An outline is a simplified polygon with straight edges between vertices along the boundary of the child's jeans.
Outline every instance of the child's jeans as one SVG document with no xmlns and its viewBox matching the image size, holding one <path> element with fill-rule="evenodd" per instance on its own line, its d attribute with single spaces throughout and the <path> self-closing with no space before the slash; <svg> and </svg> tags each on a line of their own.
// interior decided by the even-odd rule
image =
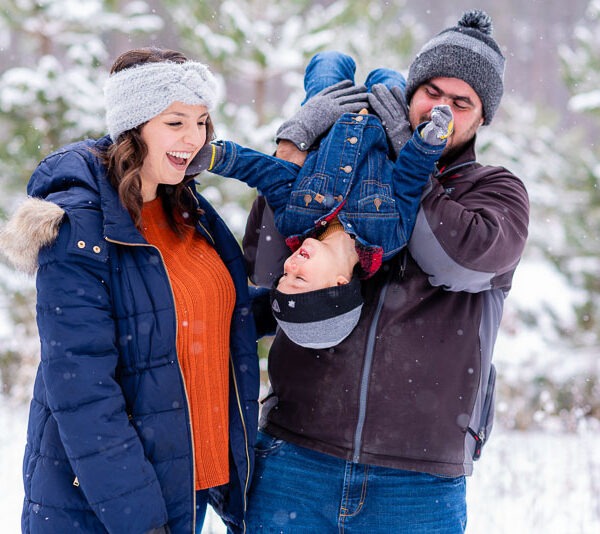
<svg viewBox="0 0 600 534">
<path fill-rule="evenodd" d="M 334 51 L 320 52 L 312 57 L 305 70 L 304 83 L 306 94 L 303 104 L 309 99 L 325 88 L 344 80 L 354 80 L 356 66 L 355 62 L 350 56 Z M 394 86 L 398 86 L 404 91 L 406 83 L 404 76 L 400 73 L 394 70 L 386 68 L 377 68 L 369 73 L 365 81 L 365 85 L 368 91 L 374 84 L 384 84 L 390 89 Z"/>
</svg>

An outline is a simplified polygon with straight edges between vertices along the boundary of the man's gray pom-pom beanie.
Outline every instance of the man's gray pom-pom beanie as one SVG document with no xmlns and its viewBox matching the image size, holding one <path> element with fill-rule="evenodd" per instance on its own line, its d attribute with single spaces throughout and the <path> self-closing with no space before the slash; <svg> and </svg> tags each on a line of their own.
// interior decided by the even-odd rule
<svg viewBox="0 0 600 534">
<path fill-rule="evenodd" d="M 444 30 L 424 45 L 409 68 L 406 89 L 406 100 L 408 104 L 417 88 L 427 81 L 437 77 L 459 78 L 469 84 L 481 99 L 483 106 L 484 124 L 490 123 L 499 105 L 503 92 L 503 80 L 505 59 L 498 45 L 492 37 L 492 19 L 484 12 L 477 9 L 464 13 L 456 26 Z"/>
<path fill-rule="evenodd" d="M 167 62 L 159 62 L 147 63 L 122 70 L 109 76 L 104 88 L 107 129 L 112 140 L 116 141 L 121 133 L 134 128 L 154 118 L 176 101 L 191 105 L 205 105 L 209 110 L 214 107 L 217 101 L 217 85 L 214 77 L 206 65 L 191 60 L 183 63 Z"/>
</svg>

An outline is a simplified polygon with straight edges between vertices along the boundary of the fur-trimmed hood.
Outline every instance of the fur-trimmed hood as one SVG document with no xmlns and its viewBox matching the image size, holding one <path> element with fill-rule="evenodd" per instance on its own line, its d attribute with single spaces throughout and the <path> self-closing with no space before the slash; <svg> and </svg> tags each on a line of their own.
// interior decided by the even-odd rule
<svg viewBox="0 0 600 534">
<path fill-rule="evenodd" d="M 0 230 L 0 252 L 13 265 L 16 270 L 29 274 L 34 274 L 38 266 L 38 256 L 40 249 L 52 243 L 56 239 L 60 225 L 65 213 L 63 209 L 55 203 L 37 198 L 29 197 L 20 205 L 12 216 Z"/>
<path fill-rule="evenodd" d="M 110 139 L 106 136 L 98 140 L 88 139 L 61 148 L 43 159 L 33 173 L 27 187 L 28 198 L 22 203 L 4 226 L 0 225 L 0 256 L 4 256 L 17 270 L 34 275 L 42 260 L 39 252 L 57 239 L 61 225 L 67 217 L 72 223 L 68 246 L 69 250 L 77 253 L 88 254 L 102 261 L 106 260 L 107 249 L 104 237 L 112 234 L 117 241 L 144 243 L 143 238 L 133 224 L 129 215 L 118 200 L 118 195 L 106 177 L 106 169 L 99 156 L 110 144 Z"/>
<path fill-rule="evenodd" d="M 136 245 L 148 245 L 134 224 L 129 213 L 119 200 L 117 191 L 113 188 L 106 174 L 106 168 L 99 155 L 111 144 L 108 136 L 97 140 L 87 140 L 65 146 L 43 159 L 33 173 L 27 187 L 28 198 L 23 202 L 5 225 L 0 224 L 0 256 L 4 256 L 17 270 L 33 275 L 44 260 L 40 252 L 58 238 L 61 226 L 68 218 L 69 228 L 66 246 L 67 252 L 86 256 L 101 261 L 108 261 L 108 241 Z M 206 210 L 198 231 L 212 243 L 215 239 L 205 230 L 213 223 L 207 219 L 208 212 L 213 221 L 219 218 L 211 208 Z"/>
<path fill-rule="evenodd" d="M 35 273 L 39 265 L 39 253 L 45 247 L 51 244 L 57 239 L 60 227 L 66 214 L 76 207 L 99 208 L 100 194 L 97 178 L 103 174 L 102 164 L 97 155 L 111 143 L 107 136 L 97 140 L 86 140 L 62 147 L 42 160 L 33 173 L 27 186 L 27 197 L 18 207 L 9 220 L 0 224 L 0 257 L 4 257 L 17 270 L 31 275 Z"/>
</svg>

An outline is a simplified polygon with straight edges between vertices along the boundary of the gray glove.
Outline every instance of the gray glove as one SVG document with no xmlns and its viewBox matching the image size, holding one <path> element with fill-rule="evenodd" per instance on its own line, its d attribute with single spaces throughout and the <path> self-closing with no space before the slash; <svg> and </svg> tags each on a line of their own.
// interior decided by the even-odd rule
<svg viewBox="0 0 600 534">
<path fill-rule="evenodd" d="M 214 143 L 206 143 L 196 155 L 185 171 L 186 176 L 196 175 L 205 170 L 210 170 L 221 160 L 223 149 L 221 145 Z"/>
<path fill-rule="evenodd" d="M 426 143 L 433 145 L 440 145 L 446 142 L 447 138 L 453 133 L 453 115 L 449 105 L 440 105 L 432 108 L 431 115 L 431 119 L 421 131 L 420 134 Z"/>
<path fill-rule="evenodd" d="M 390 90 L 384 84 L 375 84 L 368 95 L 370 107 L 380 119 L 385 130 L 396 159 L 403 145 L 412 137 L 412 132 L 408 118 L 408 110 L 403 92 L 399 87 L 394 87 Z"/>
<path fill-rule="evenodd" d="M 284 139 L 293 142 L 300 151 L 307 151 L 319 137 L 331 127 L 339 117 L 346 113 L 356 113 L 369 105 L 365 85 L 355 86 L 351 80 L 345 80 L 324 89 L 306 102 L 295 115 L 281 125 L 276 134 L 277 141 Z"/>
</svg>

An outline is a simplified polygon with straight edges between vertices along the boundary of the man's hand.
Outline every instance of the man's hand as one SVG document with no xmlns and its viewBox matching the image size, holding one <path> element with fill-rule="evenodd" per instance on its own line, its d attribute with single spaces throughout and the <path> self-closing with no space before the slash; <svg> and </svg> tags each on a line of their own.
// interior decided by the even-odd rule
<svg viewBox="0 0 600 534">
<path fill-rule="evenodd" d="M 429 145 L 440 145 L 446 142 L 447 138 L 453 133 L 453 115 L 449 105 L 440 105 L 432 108 L 430 122 L 421 130 L 421 136 Z"/>
<path fill-rule="evenodd" d="M 275 156 L 279 158 L 295 164 L 299 166 L 303 166 L 305 160 L 307 155 L 307 151 L 301 151 L 297 148 L 295 144 L 290 141 L 285 140 L 281 140 L 278 144 Z"/>
<path fill-rule="evenodd" d="M 384 84 L 376 84 L 371 88 L 371 92 L 368 96 L 371 109 L 377 114 L 380 119 L 385 130 L 396 159 L 403 145 L 413 136 L 408 118 L 408 110 L 403 92 L 399 87 L 394 87 L 390 90 Z"/>
<path fill-rule="evenodd" d="M 300 151 L 307 151 L 319 137 L 333 125 L 337 119 L 345 113 L 356 113 L 367 105 L 368 101 L 365 85 L 355 86 L 351 80 L 344 80 L 325 89 L 307 101 L 293 117 L 283 123 L 278 130 L 276 136 L 277 140 L 287 140 L 293 142 Z"/>
</svg>

